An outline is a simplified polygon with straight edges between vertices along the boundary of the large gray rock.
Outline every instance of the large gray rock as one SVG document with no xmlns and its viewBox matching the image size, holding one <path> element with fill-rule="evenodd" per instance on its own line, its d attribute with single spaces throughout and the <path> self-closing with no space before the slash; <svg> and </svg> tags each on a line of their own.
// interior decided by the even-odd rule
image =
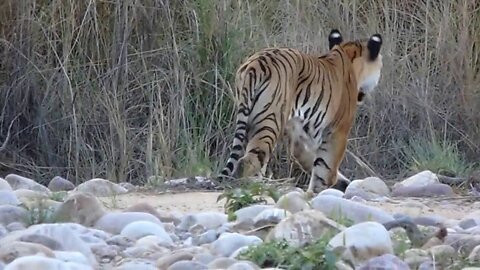
<svg viewBox="0 0 480 270">
<path fill-rule="evenodd" d="M 63 178 L 59 176 L 55 176 L 49 183 L 48 187 L 52 192 L 65 191 L 69 191 L 74 189 L 75 187 L 75 185 L 66 179 Z"/>
<path fill-rule="evenodd" d="M 410 270 L 410 267 L 404 262 L 393 254 L 385 254 L 383 255 L 371 258 L 360 267 L 357 269 L 360 270 Z"/>
<path fill-rule="evenodd" d="M 393 254 L 393 244 L 390 237 L 390 234 L 382 224 L 375 222 L 363 222 L 345 229 L 330 240 L 327 247 L 333 250 L 341 248 L 341 249 L 345 249 L 342 256 L 344 259 L 350 261 L 355 265 L 359 265 L 367 261 L 372 258 L 386 254 Z"/>
<path fill-rule="evenodd" d="M 319 195 L 312 200 L 312 207 L 324 213 L 328 217 L 334 219 L 341 219 L 346 218 L 356 223 L 368 221 L 376 221 L 382 223 L 392 221 L 394 220 L 393 216 L 378 208 L 351 201 L 346 199 L 330 195 Z"/>
<path fill-rule="evenodd" d="M 16 195 L 13 191 L 9 190 L 0 190 L 0 205 L 12 205 L 17 206 L 21 204 Z"/>
<path fill-rule="evenodd" d="M 4 270 L 14 270 L 37 269 L 52 269 L 73 270 L 91 270 L 95 269 L 91 266 L 88 266 L 84 264 L 80 264 L 72 262 L 65 262 L 58 259 L 45 257 L 38 255 L 31 256 L 27 256 L 21 257 L 15 260 L 11 263 L 6 266 Z"/>
<path fill-rule="evenodd" d="M 89 193 L 98 197 L 105 197 L 117 195 L 127 193 L 128 190 L 121 186 L 108 180 L 103 179 L 99 178 L 94 178 L 83 183 L 77 186 L 74 190 L 82 192 Z"/>
<path fill-rule="evenodd" d="M 5 177 L 5 179 L 9 184 L 12 188 L 13 190 L 22 189 L 27 189 L 43 193 L 48 195 L 51 193 L 49 189 L 43 185 L 39 184 L 33 180 L 19 175 L 14 174 L 10 174 Z"/>
<path fill-rule="evenodd" d="M 99 218 L 95 224 L 94 228 L 113 234 L 120 234 L 124 227 L 133 222 L 140 221 L 148 221 L 157 224 L 161 225 L 161 221 L 157 218 L 149 213 L 135 212 L 111 212 L 113 213 L 108 213 Z"/>
<path fill-rule="evenodd" d="M 360 197 L 366 200 L 373 200 L 382 198 L 387 196 L 390 194 L 390 190 L 383 180 L 379 178 L 375 177 L 369 177 L 362 180 L 355 180 L 350 183 L 346 188 L 344 198 L 348 199 L 352 198 L 356 196 Z"/>
<path fill-rule="evenodd" d="M 453 189 L 448 185 L 440 183 L 435 183 L 419 186 L 404 186 L 400 185 L 393 188 L 392 192 L 392 196 L 397 197 L 426 197 L 447 196 L 451 196 L 455 195 Z"/>
<path fill-rule="evenodd" d="M 307 201 L 305 193 L 303 193 L 299 191 L 292 191 L 288 193 L 281 196 L 278 200 L 275 207 L 286 210 L 293 214 L 301 211 L 311 209 L 311 208 Z"/>
<path fill-rule="evenodd" d="M 131 223 L 130 223 L 123 228 L 120 234 L 128 238 L 136 240 L 149 235 L 154 235 L 158 237 L 168 244 L 174 244 L 171 238 L 165 230 L 162 225 L 148 221 L 136 221 Z"/>
<path fill-rule="evenodd" d="M 307 211 L 298 212 L 284 219 L 273 228 L 267 237 L 267 241 L 276 240 L 284 240 L 288 241 L 290 245 L 298 247 L 314 242 L 329 233 L 335 233 L 345 228 L 343 226 L 327 218 L 322 212 L 315 210 L 305 210 Z"/>
<path fill-rule="evenodd" d="M 435 184 L 440 183 L 438 179 L 437 175 L 428 170 L 426 170 L 411 176 L 404 180 L 394 185 L 394 188 L 401 186 L 406 187 L 411 187 L 415 186 L 419 187 L 426 186 L 431 184 Z"/>
<path fill-rule="evenodd" d="M 13 190 L 9 183 L 4 179 L 2 178 L 0 178 L 0 190 L 11 190 L 9 191 Z"/>
<path fill-rule="evenodd" d="M 218 239 L 211 244 L 211 248 L 212 254 L 221 256 L 228 257 L 237 250 L 242 247 L 260 244 L 263 242 L 261 239 L 255 236 L 246 236 L 241 234 L 235 233 L 223 233 Z"/>
<path fill-rule="evenodd" d="M 14 222 L 26 223 L 29 219 L 29 212 L 25 209 L 21 207 L 10 205 L 0 205 L 0 225 L 7 225 Z"/>
</svg>

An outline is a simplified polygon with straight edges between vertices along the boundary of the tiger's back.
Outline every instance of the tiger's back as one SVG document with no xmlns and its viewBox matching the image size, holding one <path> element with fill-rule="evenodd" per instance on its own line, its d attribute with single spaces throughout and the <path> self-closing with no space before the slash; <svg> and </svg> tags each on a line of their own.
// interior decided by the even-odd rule
<svg viewBox="0 0 480 270">
<path fill-rule="evenodd" d="M 340 34 L 332 31 L 330 35 L 330 47 L 333 51 L 321 56 L 308 55 L 292 48 L 271 48 L 262 50 L 249 57 L 237 71 L 235 93 L 237 112 L 236 130 L 231 153 L 226 166 L 222 171 L 222 175 L 235 178 L 251 176 L 257 174 L 265 174 L 267 165 L 278 141 L 290 119 L 294 118 L 301 126 L 301 131 L 291 133 L 294 141 L 305 135 L 308 140 L 311 157 L 304 158 L 306 151 L 293 151 L 296 159 L 300 160 L 301 166 L 312 173 L 309 190 L 314 188 L 312 182 L 319 180 L 326 185 L 335 185 L 338 167 L 343 157 L 349 132 L 353 122 L 359 96 L 358 80 L 362 78 L 362 69 L 355 60 L 362 57 L 363 44 L 356 42 L 347 45 L 348 51 L 338 46 L 342 41 Z M 303 139 L 303 144 L 308 141 Z"/>
</svg>

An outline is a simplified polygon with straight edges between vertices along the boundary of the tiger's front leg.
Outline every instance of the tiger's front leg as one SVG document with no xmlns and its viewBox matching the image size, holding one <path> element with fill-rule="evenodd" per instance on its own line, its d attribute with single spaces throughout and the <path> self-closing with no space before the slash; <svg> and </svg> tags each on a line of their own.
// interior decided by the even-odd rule
<svg viewBox="0 0 480 270">
<path fill-rule="evenodd" d="M 340 130 L 333 133 L 323 141 L 320 147 L 316 151 L 315 159 L 313 163 L 313 169 L 312 167 L 311 177 L 307 191 L 308 197 L 313 197 L 317 183 L 320 182 L 325 187 L 329 187 L 334 186 L 337 182 L 338 169 L 343 159 L 347 143 L 347 135 Z"/>
</svg>

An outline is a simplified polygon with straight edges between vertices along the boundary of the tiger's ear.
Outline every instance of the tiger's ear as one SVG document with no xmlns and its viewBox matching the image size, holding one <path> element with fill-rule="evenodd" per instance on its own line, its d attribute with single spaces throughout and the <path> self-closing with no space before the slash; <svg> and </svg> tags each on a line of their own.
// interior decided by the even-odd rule
<svg viewBox="0 0 480 270">
<path fill-rule="evenodd" d="M 343 42 L 343 38 L 341 34 L 338 29 L 332 29 L 330 33 L 328 38 L 329 42 L 329 50 L 331 50 L 334 46 L 339 44 Z"/>
<path fill-rule="evenodd" d="M 380 34 L 375 34 L 371 36 L 368 42 L 367 46 L 369 53 L 369 58 L 372 62 L 373 61 L 378 57 L 380 49 L 381 49 L 382 42 L 382 38 Z"/>
</svg>

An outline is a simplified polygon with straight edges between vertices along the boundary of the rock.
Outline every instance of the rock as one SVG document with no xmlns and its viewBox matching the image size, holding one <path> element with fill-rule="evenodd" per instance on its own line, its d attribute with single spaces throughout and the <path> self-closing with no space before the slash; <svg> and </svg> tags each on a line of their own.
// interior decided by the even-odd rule
<svg viewBox="0 0 480 270">
<path fill-rule="evenodd" d="M 456 258 L 456 252 L 454 248 L 448 245 L 438 245 L 430 248 L 429 249 L 430 255 L 434 257 L 436 263 L 442 264 L 446 266 L 451 265 L 451 261 Z"/>
<path fill-rule="evenodd" d="M 0 260 L 4 262 L 9 263 L 20 257 L 32 255 L 40 255 L 48 257 L 55 258 L 55 256 L 52 250 L 42 245 L 34 243 L 30 243 L 17 241 L 13 241 L 7 245 L 0 246 Z"/>
<path fill-rule="evenodd" d="M 9 183 L 6 180 L 2 178 L 0 178 L 0 190 L 7 190 L 11 191 L 13 190 Z"/>
<path fill-rule="evenodd" d="M 51 250 L 55 250 L 59 251 L 64 250 L 64 248 L 62 244 L 58 241 L 48 236 L 43 235 L 39 234 L 26 234 L 19 237 L 18 240 L 24 242 L 35 243 L 40 244 L 51 249 Z"/>
<path fill-rule="evenodd" d="M 278 200 L 275 207 L 286 210 L 293 214 L 301 211 L 311 209 L 311 208 L 308 203 L 304 193 L 302 193 L 298 191 L 292 191 L 288 193 L 281 196 Z"/>
<path fill-rule="evenodd" d="M 113 247 L 105 244 L 99 244 L 91 246 L 91 250 L 95 256 L 98 260 L 99 261 L 105 262 L 109 262 L 113 260 L 118 254 L 121 249 L 117 247 Z"/>
<path fill-rule="evenodd" d="M 384 182 L 384 181 L 379 178 L 375 177 L 368 177 L 362 180 L 355 180 L 350 183 L 346 188 L 344 198 L 348 199 L 352 198 L 356 196 L 360 197 L 366 200 L 372 200 L 381 198 L 389 195 L 390 191 L 388 187 Z"/>
<path fill-rule="evenodd" d="M 477 245 L 470 253 L 468 257 L 469 262 L 473 264 L 474 263 L 479 263 L 480 265 L 480 245 Z"/>
<path fill-rule="evenodd" d="M 174 251 L 169 254 L 167 254 L 158 259 L 156 263 L 156 267 L 160 269 L 166 269 L 171 265 L 178 261 L 191 260 L 192 260 L 194 255 L 190 252 L 182 250 L 178 250 Z"/>
<path fill-rule="evenodd" d="M 115 270 L 157 270 L 157 269 L 154 264 L 149 261 L 141 259 L 136 259 L 134 260 L 125 262 L 115 268 Z"/>
<path fill-rule="evenodd" d="M 6 227 L 7 230 L 11 232 L 16 231 L 22 230 L 26 229 L 25 225 L 23 223 L 17 222 L 13 222 L 9 224 Z"/>
<path fill-rule="evenodd" d="M 426 170 L 409 177 L 401 182 L 394 185 L 394 188 L 401 186 L 406 187 L 414 187 L 412 186 L 423 187 L 432 184 L 436 184 L 440 183 L 438 179 L 437 175 L 428 170 Z"/>
<path fill-rule="evenodd" d="M 362 266 L 357 269 L 360 270 L 388 270 L 392 269 L 399 270 L 410 270 L 410 267 L 404 262 L 393 254 L 385 254 L 380 256 L 374 257 L 365 262 Z"/>
<path fill-rule="evenodd" d="M 412 219 L 415 224 L 425 226 L 435 226 L 437 227 L 445 223 L 446 222 L 446 218 L 436 215 L 421 215 L 423 216 L 418 216 Z"/>
<path fill-rule="evenodd" d="M 53 251 L 54 255 L 54 257 L 58 259 L 59 260 L 66 262 L 72 262 L 85 265 L 89 265 L 89 261 L 88 260 L 82 253 L 75 251 Z"/>
<path fill-rule="evenodd" d="M 227 270 L 260 270 L 260 268 L 256 265 L 253 263 L 249 261 L 239 261 L 228 267 Z"/>
<path fill-rule="evenodd" d="M 335 219 L 341 219 L 346 218 L 356 223 L 368 221 L 376 221 L 380 223 L 388 222 L 394 220 L 393 216 L 378 208 L 377 208 L 334 196 L 328 195 L 318 195 L 313 199 L 311 204 L 313 208 L 322 212 L 330 218 Z"/>
<path fill-rule="evenodd" d="M 143 212 L 151 214 L 159 219 L 161 222 L 166 223 L 173 223 L 176 225 L 180 223 L 180 219 L 171 212 L 165 211 L 159 211 L 149 204 L 144 202 L 141 202 L 136 204 L 125 209 L 124 212 Z"/>
<path fill-rule="evenodd" d="M 74 270 L 93 270 L 94 268 L 90 266 L 85 265 L 72 262 L 64 262 L 57 259 L 35 255 L 33 256 L 27 256 L 21 257 L 15 260 L 11 263 L 6 266 L 4 270 L 15 270 L 36 269 L 51 269 Z"/>
<path fill-rule="evenodd" d="M 307 211 L 298 212 L 284 219 L 278 224 L 274 228 L 267 237 L 266 241 L 277 240 L 284 240 L 288 241 L 290 245 L 298 247 L 314 242 L 329 233 L 335 233 L 343 229 L 345 227 L 327 218 L 322 212 L 315 210 L 305 210 Z"/>
<path fill-rule="evenodd" d="M 234 212 L 234 213 L 236 217 L 236 221 L 239 223 L 248 222 L 246 221 L 251 220 L 253 225 L 253 221 L 254 217 L 258 215 L 258 214 L 266 209 L 272 208 L 273 207 L 271 205 L 257 204 L 254 205 L 248 206 L 240 209 Z"/>
<path fill-rule="evenodd" d="M 141 238 L 136 241 L 135 246 L 140 247 L 145 247 L 150 250 L 162 250 L 165 248 L 171 248 L 173 243 L 167 241 L 163 238 L 155 235 L 149 235 Z"/>
<path fill-rule="evenodd" d="M 237 262 L 235 259 L 226 257 L 219 257 L 213 260 L 208 264 L 208 268 L 211 269 L 226 269 Z"/>
<path fill-rule="evenodd" d="M 2 238 L 9 233 L 7 229 L 2 225 L 0 223 L 0 239 Z"/>
<path fill-rule="evenodd" d="M 476 246 L 480 245 L 480 235 L 460 234 L 448 234 L 445 239 L 444 244 L 452 246 L 455 250 L 459 251 L 465 255 L 466 256 L 468 256 L 473 250 Z"/>
<path fill-rule="evenodd" d="M 354 265 L 358 265 L 372 258 L 386 254 L 393 254 L 393 245 L 389 233 L 382 224 L 375 222 L 364 222 L 352 226 L 339 233 L 330 240 L 328 244 L 329 249 L 333 250 L 344 247 L 345 249 L 342 257 L 347 260 L 352 262 Z"/>
<path fill-rule="evenodd" d="M 229 257 L 235 251 L 244 246 L 249 246 L 259 244 L 263 242 L 261 239 L 255 236 L 247 236 L 237 233 L 223 233 L 220 237 L 211 244 L 210 248 L 213 255 L 217 255 L 225 257 Z"/>
<path fill-rule="evenodd" d="M 469 229 L 473 227 L 479 226 L 480 224 L 480 218 L 464 218 L 457 224 L 463 229 Z"/>
<path fill-rule="evenodd" d="M 98 197 L 105 197 L 117 195 L 129 192 L 123 187 L 108 180 L 103 179 L 99 178 L 94 178 L 83 183 L 78 186 L 73 190 L 91 194 Z"/>
<path fill-rule="evenodd" d="M 24 223 L 28 221 L 29 216 L 29 212 L 25 209 L 17 206 L 9 205 L 0 205 L 0 225 L 7 225 L 13 222 L 17 222 Z"/>
<path fill-rule="evenodd" d="M 122 230 L 120 234 L 131 239 L 137 240 L 145 236 L 152 235 L 156 236 L 163 241 L 169 244 L 174 244 L 171 238 L 165 230 L 162 225 L 148 221 L 134 221 L 125 226 Z"/>
<path fill-rule="evenodd" d="M 59 176 L 56 176 L 49 182 L 48 189 L 53 192 L 64 191 L 69 191 L 74 189 L 75 187 L 75 185 L 69 181 Z"/>
<path fill-rule="evenodd" d="M 108 213 L 103 216 L 95 223 L 94 228 L 108 232 L 112 234 L 120 234 L 123 229 L 129 224 L 133 222 L 140 221 L 148 221 L 156 224 L 161 225 L 160 220 L 154 216 L 148 213 L 136 212 L 118 212 L 116 213 Z"/>
<path fill-rule="evenodd" d="M 0 205 L 10 205 L 17 206 L 21 204 L 14 192 L 10 190 L 0 190 Z"/>
<path fill-rule="evenodd" d="M 320 192 L 317 196 L 321 196 L 326 195 L 338 197 L 342 198 L 345 195 L 344 192 L 341 191 L 337 189 L 329 188 Z"/>
<path fill-rule="evenodd" d="M 130 183 L 126 182 L 122 182 L 118 184 L 120 185 L 120 186 L 124 188 L 129 192 L 135 192 L 137 189 L 138 188 L 134 185 Z"/>
<path fill-rule="evenodd" d="M 421 186 L 398 186 L 393 188 L 392 192 L 392 196 L 397 197 L 424 197 L 447 196 L 451 196 L 455 195 L 452 188 L 448 185 L 439 183 L 430 184 Z"/>
<path fill-rule="evenodd" d="M 404 256 L 404 262 L 408 264 L 409 265 L 411 269 L 416 269 L 423 263 L 428 262 L 430 261 L 430 257 L 428 253 L 428 251 L 420 249 L 410 249 L 405 251 Z"/>
<path fill-rule="evenodd" d="M 13 190 L 22 189 L 26 189 L 39 192 L 46 195 L 50 195 L 50 190 L 46 187 L 38 183 L 31 179 L 14 174 L 10 174 L 5 177 L 5 179 L 9 184 L 12 188 Z"/>
<path fill-rule="evenodd" d="M 199 262 L 183 260 L 184 261 L 179 261 L 174 263 L 167 268 L 167 270 L 207 270 L 208 268 L 207 266 Z"/>
<path fill-rule="evenodd" d="M 78 192 L 73 192 L 68 196 L 66 197 L 63 203 L 61 203 L 54 213 L 52 218 L 57 222 L 74 222 L 88 227 L 92 227 L 98 220 L 106 214 L 105 210 L 102 203 L 93 195 L 88 193 Z"/>
<path fill-rule="evenodd" d="M 203 226 L 206 230 L 213 229 L 217 229 L 228 221 L 227 215 L 219 212 L 199 212 L 201 213 L 189 214 L 185 215 L 181 220 L 177 227 L 180 230 L 184 231 L 188 231 L 191 227 L 195 225 L 199 225 Z"/>
<path fill-rule="evenodd" d="M 193 245 L 201 245 L 209 243 L 211 243 L 216 240 L 218 236 L 216 231 L 214 230 L 209 230 L 200 235 L 196 236 L 193 237 L 192 242 Z"/>
<path fill-rule="evenodd" d="M 254 225 L 255 227 L 259 227 L 263 226 L 267 224 L 276 224 L 278 223 L 285 218 L 291 215 L 290 214 L 290 213 L 283 209 L 274 208 L 270 208 L 263 211 L 258 214 L 253 220 Z"/>
<path fill-rule="evenodd" d="M 92 264 L 97 263 L 90 249 L 89 245 L 82 240 L 82 237 L 91 233 L 88 229 L 78 224 L 72 223 L 61 223 L 59 224 L 39 224 L 31 226 L 28 229 L 9 234 L 8 236 L 0 240 L 0 246 L 5 245 L 9 245 L 10 242 L 17 240 L 23 236 L 32 234 L 39 235 L 43 235 L 58 240 L 65 251 L 77 251 L 83 254 L 89 261 Z"/>
</svg>

